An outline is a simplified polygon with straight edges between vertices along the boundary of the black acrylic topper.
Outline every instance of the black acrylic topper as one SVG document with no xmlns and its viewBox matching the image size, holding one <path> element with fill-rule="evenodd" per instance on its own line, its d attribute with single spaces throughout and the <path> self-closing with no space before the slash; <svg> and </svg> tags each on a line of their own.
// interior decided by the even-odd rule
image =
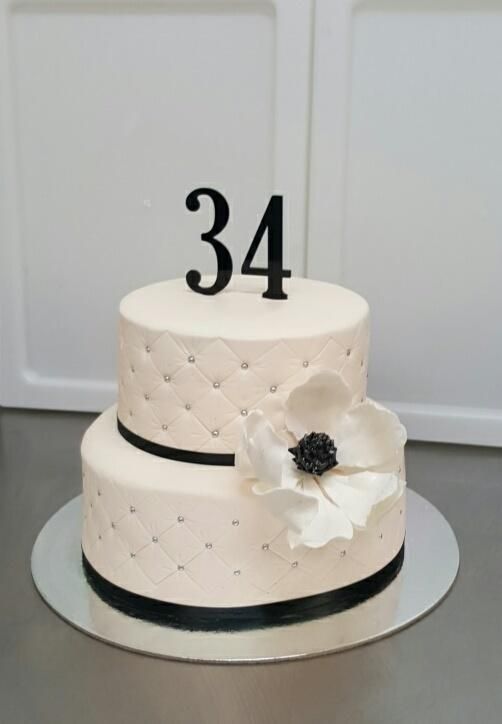
<svg viewBox="0 0 502 724">
<path fill-rule="evenodd" d="M 214 207 L 214 220 L 212 228 L 207 232 L 201 234 L 201 239 L 211 244 L 216 252 L 217 260 L 217 275 L 214 284 L 208 287 L 200 287 L 201 275 L 199 271 L 192 269 L 186 274 L 186 282 L 193 291 L 207 295 L 213 295 L 223 290 L 231 279 L 233 268 L 232 258 L 228 250 L 223 243 L 216 239 L 215 235 L 221 232 L 229 221 L 229 207 L 225 198 L 216 190 L 209 188 L 200 188 L 191 192 L 186 199 L 186 206 L 191 211 L 197 211 L 200 207 L 199 196 L 205 195 L 212 199 Z"/>
<path fill-rule="evenodd" d="M 273 195 L 270 200 L 258 227 L 242 265 L 241 272 L 244 275 L 268 276 L 268 287 L 263 296 L 269 299 L 288 299 L 282 288 L 282 278 L 291 277 L 291 271 L 283 268 L 283 196 Z M 211 230 L 200 235 L 201 239 L 211 244 L 215 250 L 217 258 L 217 275 L 214 284 L 208 287 L 200 286 L 201 276 L 199 271 L 191 269 L 186 276 L 187 285 L 195 292 L 208 295 L 213 295 L 223 290 L 229 283 L 233 270 L 232 259 L 230 253 L 223 243 L 214 237 L 225 228 L 229 218 L 229 206 L 222 194 L 212 188 L 197 188 L 186 197 L 186 206 L 191 211 L 197 211 L 200 207 L 199 196 L 206 195 L 212 200 L 214 207 L 214 221 Z M 251 266 L 253 260 L 266 231 L 268 240 L 268 266 L 264 268 Z"/>
<path fill-rule="evenodd" d="M 268 287 L 263 296 L 270 299 L 288 299 L 282 288 L 282 278 L 291 277 L 291 271 L 283 268 L 283 197 L 275 194 L 271 198 L 259 225 L 243 263 L 241 270 L 242 274 L 268 276 Z M 268 230 L 268 268 L 250 267 L 266 230 Z"/>
</svg>

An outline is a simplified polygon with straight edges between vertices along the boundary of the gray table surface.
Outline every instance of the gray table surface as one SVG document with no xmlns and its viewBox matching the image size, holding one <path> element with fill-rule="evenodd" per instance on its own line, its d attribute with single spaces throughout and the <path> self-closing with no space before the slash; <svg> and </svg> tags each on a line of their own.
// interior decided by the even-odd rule
<svg viewBox="0 0 502 724">
<path fill-rule="evenodd" d="M 305 661 L 277 664 L 237 666 L 198 665 L 158 660 L 119 650 L 83 635 L 60 620 L 38 597 L 30 577 L 30 552 L 37 533 L 54 511 L 81 491 L 79 441 L 92 416 L 83 414 L 0 410 L 0 555 L 2 575 L 0 603 L 0 723 L 5 724 L 130 724 L 184 723 L 205 724 L 313 724 L 328 722 L 362 724 L 499 724 L 502 720 L 502 625 L 500 620 L 502 588 L 502 541 L 500 521 L 502 510 L 502 450 L 416 443 L 407 445 L 408 484 L 435 504 L 451 522 L 460 543 L 461 571 L 453 591 L 437 610 L 415 625 L 390 638 L 351 651 Z"/>
</svg>

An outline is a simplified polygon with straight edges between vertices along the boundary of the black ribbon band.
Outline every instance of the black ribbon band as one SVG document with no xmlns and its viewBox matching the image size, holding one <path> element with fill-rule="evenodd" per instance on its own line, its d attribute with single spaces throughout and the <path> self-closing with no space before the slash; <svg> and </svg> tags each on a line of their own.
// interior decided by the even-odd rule
<svg viewBox="0 0 502 724">
<path fill-rule="evenodd" d="M 233 466 L 235 463 L 235 454 L 219 453 L 199 452 L 170 447 L 146 439 L 132 432 L 117 418 L 118 431 L 127 442 L 140 449 L 151 454 L 161 457 L 182 462 L 201 464 L 206 465 Z"/>
<path fill-rule="evenodd" d="M 244 630 L 297 623 L 322 617 L 343 611 L 358 605 L 384 590 L 400 572 L 404 557 L 404 542 L 397 555 L 383 568 L 365 579 L 332 591 L 287 601 L 244 607 L 199 607 L 171 603 L 150 598 L 124 590 L 103 578 L 93 567 L 82 552 L 82 557 L 84 570 L 88 583 L 101 599 L 113 607 L 130 616 L 156 623 L 186 630 L 221 631 Z"/>
</svg>

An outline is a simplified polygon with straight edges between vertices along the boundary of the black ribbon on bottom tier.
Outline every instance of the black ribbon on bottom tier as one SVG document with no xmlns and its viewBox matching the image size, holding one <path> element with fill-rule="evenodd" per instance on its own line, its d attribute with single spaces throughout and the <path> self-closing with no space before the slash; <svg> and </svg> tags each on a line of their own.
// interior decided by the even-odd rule
<svg viewBox="0 0 502 724">
<path fill-rule="evenodd" d="M 88 583 L 101 599 L 118 610 L 130 616 L 163 625 L 188 630 L 217 631 L 231 631 L 246 630 L 297 623 L 320 618 L 355 607 L 384 590 L 400 572 L 404 558 L 404 542 L 397 555 L 383 568 L 366 578 L 338 589 L 302 598 L 265 604 L 240 607 L 202 607 L 178 604 L 157 600 L 127 591 L 108 581 L 97 572 L 82 552 L 83 567 Z"/>
</svg>

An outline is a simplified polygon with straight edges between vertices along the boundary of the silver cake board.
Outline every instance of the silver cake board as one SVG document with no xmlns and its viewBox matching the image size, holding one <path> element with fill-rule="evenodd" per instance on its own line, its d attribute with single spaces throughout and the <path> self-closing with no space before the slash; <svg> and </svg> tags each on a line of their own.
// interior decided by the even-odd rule
<svg viewBox="0 0 502 724">
<path fill-rule="evenodd" d="M 442 601 L 454 583 L 459 567 L 459 551 L 455 536 L 449 524 L 434 506 L 415 492 L 408 490 L 406 546 L 403 566 L 397 578 L 380 594 L 351 609 L 319 619 L 290 625 L 236 632 L 202 632 L 181 630 L 132 618 L 112 608 L 97 596 L 86 581 L 81 562 L 81 496 L 74 498 L 53 515 L 39 533 L 32 552 L 32 573 L 35 584 L 42 598 L 63 619 L 81 631 L 104 642 L 129 650 L 163 658 L 208 663 L 256 663 L 298 659 L 336 652 L 371 642 L 394 633 L 423 617 Z"/>
</svg>

